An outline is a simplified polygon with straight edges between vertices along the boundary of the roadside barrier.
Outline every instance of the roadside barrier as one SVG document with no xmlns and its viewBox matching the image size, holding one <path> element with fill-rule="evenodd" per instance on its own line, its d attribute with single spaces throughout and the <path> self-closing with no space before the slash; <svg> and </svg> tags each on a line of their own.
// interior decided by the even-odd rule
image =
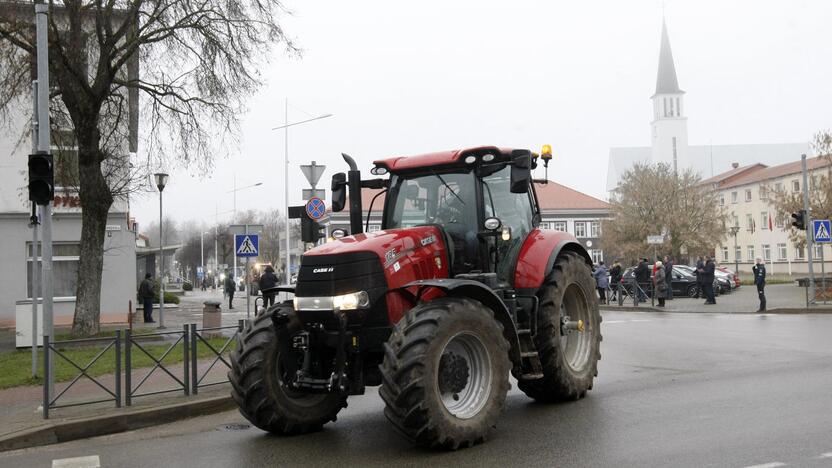
<svg viewBox="0 0 832 468">
<path fill-rule="evenodd" d="M 121 407 L 121 330 L 117 330 L 115 337 L 93 338 L 52 341 L 50 336 L 44 336 L 44 372 L 45 376 L 43 390 L 43 404 L 42 411 L 44 419 L 48 419 L 50 409 L 62 408 L 114 401 L 116 408 Z M 60 405 L 56 402 L 78 381 L 84 376 L 103 390 L 111 398 L 98 399 Z M 52 399 L 50 393 L 50 370 L 55 371 L 50 366 L 50 357 L 52 353 L 78 370 L 79 372 L 65 388 Z M 89 375 L 88 370 L 106 354 L 112 348 L 114 348 L 115 360 L 114 385 L 112 390 L 105 385 L 102 381 Z M 75 346 L 92 343 L 107 343 L 84 367 L 68 357 L 56 346 L 65 345 Z"/>
<path fill-rule="evenodd" d="M 239 320 L 236 326 L 198 328 L 196 324 L 184 324 L 182 330 L 135 334 L 130 330 L 117 330 L 114 337 L 90 338 L 56 341 L 52 341 L 50 336 L 44 336 L 44 350 L 43 355 L 44 371 L 42 416 L 47 420 L 54 409 L 108 402 L 113 401 L 117 409 L 121 407 L 123 397 L 126 406 L 132 406 L 134 398 L 182 391 L 185 396 L 197 395 L 199 388 L 228 383 L 226 378 L 211 382 L 205 382 L 212 370 L 219 362 L 231 370 L 231 365 L 226 355 L 245 325 L 247 320 Z M 70 388 L 83 378 L 88 379 L 103 391 L 107 397 L 61 404 L 57 404 Z M 50 388 L 54 387 L 54 370 L 49 372 L 51 360 L 60 360 L 68 363 L 79 372 L 55 397 L 50 396 Z M 96 345 L 103 346 L 88 363 L 84 364 L 72 360 L 61 347 Z M 175 384 L 172 388 L 138 393 L 152 375 L 166 373 Z M 114 355 L 114 375 L 96 378 L 90 375 L 90 368 L 97 362 L 104 362 L 106 356 L 112 348 Z M 134 386 L 132 375 L 136 362 L 136 357 L 142 355 L 148 356 L 154 364 Z M 198 353 L 200 347 L 207 348 L 214 360 L 203 370 L 199 370 Z M 147 349 L 148 342 L 160 338 L 165 339 L 166 348 L 158 357 Z M 182 349 L 181 379 L 177 374 L 178 370 L 173 364 L 165 364 L 165 359 Z M 209 338 L 223 335 L 223 330 L 235 330 L 217 347 Z M 124 392 L 122 392 L 122 351 L 124 351 Z M 112 387 L 105 384 L 107 378 L 113 378 Z"/>
</svg>

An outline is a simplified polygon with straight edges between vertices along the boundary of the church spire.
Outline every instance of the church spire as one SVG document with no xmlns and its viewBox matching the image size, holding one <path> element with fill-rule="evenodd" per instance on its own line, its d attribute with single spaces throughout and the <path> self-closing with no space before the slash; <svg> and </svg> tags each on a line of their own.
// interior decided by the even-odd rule
<svg viewBox="0 0 832 468">
<path fill-rule="evenodd" d="M 658 70 L 655 94 L 675 94 L 684 93 L 679 88 L 676 72 L 669 39 L 665 22 L 663 19 L 661 44 Z"/>
</svg>

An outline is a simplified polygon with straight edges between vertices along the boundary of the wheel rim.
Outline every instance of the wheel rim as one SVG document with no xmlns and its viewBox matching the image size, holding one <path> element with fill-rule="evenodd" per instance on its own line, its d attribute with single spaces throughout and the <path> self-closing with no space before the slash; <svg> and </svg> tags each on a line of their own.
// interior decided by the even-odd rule
<svg viewBox="0 0 832 468">
<path fill-rule="evenodd" d="M 592 343 L 592 330 L 593 324 L 591 320 L 587 298 L 580 286 L 576 284 L 571 284 L 566 289 L 561 304 L 561 336 L 559 341 L 566 364 L 572 371 L 579 372 L 585 370 L 589 362 Z M 582 321 L 584 329 L 580 330 L 569 329 L 566 323 L 573 323 Z"/>
<path fill-rule="evenodd" d="M 453 415 L 461 419 L 468 419 L 477 415 L 485 405 L 490 395 L 492 379 L 491 364 L 489 355 L 485 346 L 477 336 L 469 332 L 463 332 L 455 335 L 450 339 L 441 353 L 440 361 L 437 371 L 437 380 L 440 397 L 445 409 Z"/>
<path fill-rule="evenodd" d="M 283 368 L 280 352 L 278 351 L 275 356 L 275 360 L 276 364 L 274 368 L 275 380 L 281 392 L 296 405 L 307 407 L 313 407 L 319 404 L 326 398 L 327 394 L 321 393 L 310 393 L 295 391 L 288 383 L 288 371 Z"/>
</svg>

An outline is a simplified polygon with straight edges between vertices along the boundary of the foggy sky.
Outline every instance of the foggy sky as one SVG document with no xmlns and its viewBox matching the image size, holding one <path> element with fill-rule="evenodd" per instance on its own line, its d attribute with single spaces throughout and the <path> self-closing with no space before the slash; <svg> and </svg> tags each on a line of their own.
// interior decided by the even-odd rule
<svg viewBox="0 0 832 468">
<path fill-rule="evenodd" d="M 819 130 L 832 127 L 829 105 L 832 100 L 832 42 L 828 38 L 832 1 L 641 0 L 637 1 L 547 2 L 433 1 L 411 2 L 367 1 L 358 2 L 285 0 L 294 15 L 281 23 L 304 51 L 302 58 L 287 58 L 278 47 L 260 72 L 268 84 L 251 103 L 242 125 L 242 146 L 234 157 L 216 161 L 213 174 L 195 175 L 196 170 L 167 168 L 171 175 L 165 194 L 165 215 L 213 222 L 216 204 L 220 212 L 231 210 L 234 174 L 240 187 L 262 181 L 264 185 L 237 193 L 237 210 L 283 208 L 284 132 L 269 130 L 284 122 L 284 99 L 288 97 L 290 122 L 330 112 L 334 117 L 289 129 L 290 204 L 301 204 L 300 190 L 307 185 L 297 166 L 312 160 L 328 165 L 319 187 L 328 187 L 331 174 L 348 169 L 339 156 L 342 151 L 354 156 L 366 175 L 373 159 L 490 144 L 539 150 L 542 144 L 552 144 L 555 157 L 548 173 L 551 179 L 603 199 L 608 155 L 611 146 L 650 146 L 651 97 L 655 88 L 663 5 L 680 85 L 684 92 L 690 145 L 804 142 Z M 131 199 L 131 212 L 144 227 L 159 216 L 156 192 Z M 729 169 L 730 161 L 715 163 L 715 172 Z"/>
</svg>

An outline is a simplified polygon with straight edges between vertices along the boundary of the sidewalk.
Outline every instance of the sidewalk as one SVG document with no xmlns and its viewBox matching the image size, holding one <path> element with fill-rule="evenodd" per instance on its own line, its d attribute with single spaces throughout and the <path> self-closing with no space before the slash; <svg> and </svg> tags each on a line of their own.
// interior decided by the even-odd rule
<svg viewBox="0 0 832 468">
<path fill-rule="evenodd" d="M 716 298 L 717 304 L 713 305 L 705 305 L 703 299 L 695 299 L 684 297 L 676 297 L 672 300 L 666 301 L 666 308 L 651 307 L 650 301 L 640 302 L 638 306 L 634 307 L 632 298 L 625 298 L 624 307 L 619 307 L 617 302 L 600 306 L 605 310 L 634 310 L 676 312 L 735 313 L 755 313 L 759 307 L 759 301 L 757 291 L 754 286 L 743 286 L 729 294 L 722 294 Z M 826 305 L 820 303 L 806 311 L 806 302 L 805 289 L 791 284 L 777 284 L 765 287 L 768 312 L 832 312 L 832 302 Z"/>
<path fill-rule="evenodd" d="M 43 438 L 42 432 L 50 433 L 49 429 L 59 428 L 74 422 L 83 422 L 82 431 L 98 430 L 101 434 L 121 431 L 157 423 L 165 417 L 169 420 L 233 408 L 226 373 L 228 368 L 218 360 L 204 378 L 202 384 L 218 382 L 222 383 L 197 389 L 198 395 L 185 396 L 181 386 L 161 369 L 156 369 L 134 394 L 131 407 L 125 407 L 126 388 L 122 374 L 122 408 L 116 408 L 114 401 L 50 410 L 50 419 L 44 420 L 42 414 L 43 386 L 18 387 L 0 390 L 0 451 L 26 446 L 26 438 Z M 84 377 L 57 401 L 57 405 L 62 405 L 102 399 L 111 397 L 95 383 Z M 147 375 L 151 368 L 134 369 L 131 375 L 134 388 Z M 95 377 L 101 384 L 113 391 L 115 378 L 113 374 Z M 174 363 L 168 369 L 173 375 L 183 381 L 183 363 Z M 206 372 L 213 359 L 198 360 L 198 373 L 200 377 Z M 178 388 L 176 392 L 144 396 L 135 395 Z M 70 382 L 60 382 L 55 384 L 56 395 L 68 386 Z M 135 415 L 151 413 L 153 418 L 131 421 Z M 98 421 L 107 421 L 106 428 L 89 428 Z M 56 439 L 46 443 L 60 442 L 61 436 Z M 30 445 L 43 445 L 43 440 Z M 148 410 L 163 410 L 154 412 Z"/>
</svg>

